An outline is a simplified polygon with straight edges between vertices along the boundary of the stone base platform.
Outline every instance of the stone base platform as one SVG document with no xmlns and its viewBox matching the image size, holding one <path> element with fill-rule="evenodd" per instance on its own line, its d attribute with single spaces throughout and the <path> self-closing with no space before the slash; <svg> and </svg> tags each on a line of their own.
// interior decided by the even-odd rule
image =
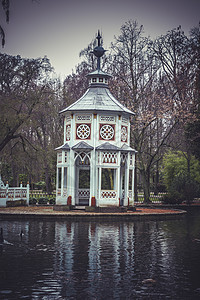
<svg viewBox="0 0 200 300">
<path fill-rule="evenodd" d="M 79 210 L 87 212 L 105 213 L 125 213 L 128 211 L 136 211 L 136 208 L 134 207 L 114 206 L 101 207 L 87 206 L 82 206 L 64 205 L 54 205 L 53 208 L 54 211 L 75 211 Z"/>
</svg>

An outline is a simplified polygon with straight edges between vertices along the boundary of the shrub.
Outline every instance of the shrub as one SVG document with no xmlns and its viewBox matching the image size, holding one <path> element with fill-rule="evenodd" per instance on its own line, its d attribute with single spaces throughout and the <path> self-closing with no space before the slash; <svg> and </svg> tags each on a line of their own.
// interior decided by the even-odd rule
<svg viewBox="0 0 200 300">
<path fill-rule="evenodd" d="M 168 194 L 163 197 L 163 202 L 166 203 L 175 204 L 179 204 L 185 201 L 189 204 L 195 197 L 199 197 L 200 195 L 200 184 L 197 182 L 186 176 L 182 174 L 180 175 L 175 177 L 172 183 L 168 188 Z"/>
<path fill-rule="evenodd" d="M 181 196 L 178 192 L 174 192 L 174 193 L 167 194 L 163 196 L 161 200 L 162 200 L 163 203 L 168 204 L 181 204 L 183 200 L 182 201 Z"/>
<path fill-rule="evenodd" d="M 42 205 L 46 205 L 48 202 L 48 198 L 47 198 L 42 197 L 38 199 L 38 204 Z"/>
<path fill-rule="evenodd" d="M 30 196 L 29 201 L 29 205 L 36 205 L 37 201 L 37 199 L 35 198 L 31 198 Z"/>
<path fill-rule="evenodd" d="M 35 197 L 29 199 L 29 205 L 37 205 L 35 204 L 41 205 L 45 205 L 49 204 L 50 205 L 54 205 L 55 203 L 55 197 L 51 197 L 51 198 L 46 197 L 34 198 Z"/>
<path fill-rule="evenodd" d="M 51 205 L 55 205 L 56 201 L 55 196 L 54 198 L 50 198 L 49 201 L 50 206 Z"/>
<path fill-rule="evenodd" d="M 185 201 L 189 203 L 196 197 L 200 196 L 200 166 L 199 162 L 195 157 L 184 152 L 178 151 L 174 152 L 170 151 L 165 154 L 163 161 L 163 168 L 162 173 L 165 185 L 167 189 L 168 195 L 162 200 L 166 203 L 179 203 Z"/>
<path fill-rule="evenodd" d="M 200 183 L 200 165 L 198 160 L 193 156 L 188 156 L 187 153 L 179 151 L 174 152 L 170 151 L 164 155 L 163 162 L 163 168 L 162 172 L 164 183 L 166 186 L 168 191 L 176 178 L 177 176 L 180 180 L 182 178 L 180 177 L 189 178 L 189 176 L 192 180 Z M 189 172 L 188 167 L 188 163 L 190 167 L 190 174 L 187 172 Z"/>
</svg>

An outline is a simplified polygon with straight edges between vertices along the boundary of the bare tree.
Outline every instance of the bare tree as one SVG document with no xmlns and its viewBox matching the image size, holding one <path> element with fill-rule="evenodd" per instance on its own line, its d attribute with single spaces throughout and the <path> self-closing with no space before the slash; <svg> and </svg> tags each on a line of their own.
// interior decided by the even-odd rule
<svg viewBox="0 0 200 300">
<path fill-rule="evenodd" d="M 191 94 L 193 89 L 188 81 L 188 76 L 192 77 L 192 62 L 190 58 L 188 39 L 180 29 L 174 30 L 161 37 L 154 42 L 147 38 L 143 37 L 143 28 L 134 21 L 128 21 L 121 28 L 121 34 L 117 37 L 112 45 L 114 61 L 113 66 L 115 77 L 113 87 L 113 91 L 118 98 L 136 114 L 132 124 L 132 144 L 138 152 L 137 157 L 137 167 L 141 175 L 144 193 L 145 202 L 148 203 L 150 196 L 150 180 L 151 176 L 162 157 L 162 154 L 165 148 L 170 145 L 172 133 L 177 126 L 184 125 L 189 118 L 192 120 L 194 104 Z M 136 193 L 134 198 L 138 199 Z"/>
<path fill-rule="evenodd" d="M 4 54 L 0 54 L 0 66 L 1 70 L 0 79 L 0 113 L 1 117 L 0 128 L 0 150 L 1 152 L 4 148 L 11 140 L 20 138 L 23 139 L 23 133 L 19 130 L 22 128 L 22 124 L 27 123 L 35 108 L 40 101 L 42 96 L 45 92 L 47 85 L 47 79 L 48 73 L 53 71 L 47 58 L 37 59 L 23 59 L 19 56 L 14 57 Z"/>
</svg>

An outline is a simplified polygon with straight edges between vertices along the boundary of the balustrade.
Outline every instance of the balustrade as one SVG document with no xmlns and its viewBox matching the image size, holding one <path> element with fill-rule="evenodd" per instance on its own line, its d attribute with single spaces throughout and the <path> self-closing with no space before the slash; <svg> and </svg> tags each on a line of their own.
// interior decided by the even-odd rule
<svg viewBox="0 0 200 300">
<path fill-rule="evenodd" d="M 117 195 L 117 191 L 115 190 L 101 190 L 101 198 L 110 199 L 116 199 Z"/>
<path fill-rule="evenodd" d="M 11 200 L 18 200 L 23 199 L 28 201 L 29 203 L 29 184 L 27 184 L 27 187 L 22 187 L 22 183 L 20 187 L 12 188 L 14 187 L 9 188 L 8 185 L 4 188 L 0 189 L 0 200 L 1 198 L 0 207 L 1 205 L 5 206 L 6 205 L 6 201 Z"/>
</svg>

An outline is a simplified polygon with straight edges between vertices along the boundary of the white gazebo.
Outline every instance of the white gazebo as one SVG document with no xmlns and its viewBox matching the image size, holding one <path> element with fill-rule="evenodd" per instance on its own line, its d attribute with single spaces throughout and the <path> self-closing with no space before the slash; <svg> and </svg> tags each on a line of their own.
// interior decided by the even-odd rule
<svg viewBox="0 0 200 300">
<path fill-rule="evenodd" d="M 111 93 L 108 87 L 108 81 L 111 76 L 100 69 L 100 57 L 106 52 L 100 45 L 101 36 L 98 32 L 98 45 L 93 52 L 97 59 L 97 70 L 88 74 L 89 82 L 89 88 L 83 96 L 71 105 L 60 112 L 64 117 L 64 141 L 63 145 L 57 148 L 57 172 L 56 195 L 56 205 L 94 206 L 98 207 L 123 206 L 134 206 L 134 178 L 135 150 L 130 147 L 130 117 L 135 114 L 118 102 Z"/>
</svg>

